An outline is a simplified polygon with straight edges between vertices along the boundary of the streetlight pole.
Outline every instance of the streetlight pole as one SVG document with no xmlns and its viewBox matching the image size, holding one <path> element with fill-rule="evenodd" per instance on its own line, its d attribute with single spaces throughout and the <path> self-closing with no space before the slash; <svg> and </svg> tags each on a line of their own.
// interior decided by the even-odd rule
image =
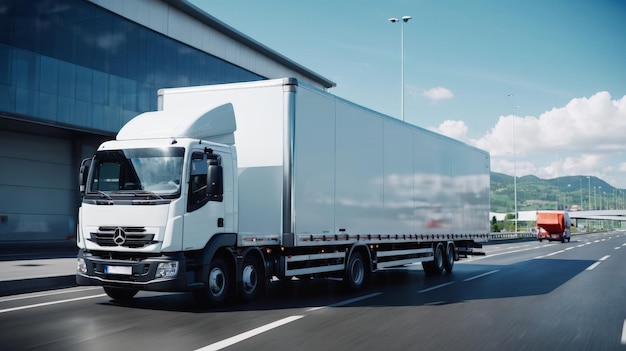
<svg viewBox="0 0 626 351">
<path fill-rule="evenodd" d="M 580 210 L 582 211 L 584 206 L 583 202 L 582 193 L 582 178 L 579 178 L 579 182 L 580 196 Z"/>
<path fill-rule="evenodd" d="M 404 121 L 404 23 L 408 22 L 413 17 L 409 16 L 403 16 L 401 19 L 401 75 L 401 120 Z M 392 23 L 400 22 L 400 19 L 396 18 L 391 18 L 387 19 Z"/>
<path fill-rule="evenodd" d="M 592 209 L 591 204 L 591 191 L 590 180 L 590 176 L 587 176 L 588 182 L 588 197 L 589 209 L 587 210 L 591 210 Z"/>
<path fill-rule="evenodd" d="M 514 184 L 514 210 L 515 230 L 516 234 L 518 231 L 518 219 L 517 196 L 517 191 L 516 168 L 516 142 L 515 117 L 515 113 L 513 113 L 513 156 L 513 164 L 514 168 L 513 172 Z M 513 98 L 513 94 L 506 95 Z M 514 105 L 514 109 L 520 107 Z"/>
</svg>

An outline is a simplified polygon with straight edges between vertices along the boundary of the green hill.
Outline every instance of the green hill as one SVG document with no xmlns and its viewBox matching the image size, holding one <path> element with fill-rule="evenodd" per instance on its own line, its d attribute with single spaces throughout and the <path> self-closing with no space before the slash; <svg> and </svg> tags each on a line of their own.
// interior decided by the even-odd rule
<svg viewBox="0 0 626 351">
<path fill-rule="evenodd" d="M 557 209 L 577 207 L 584 210 L 593 209 L 620 209 L 625 208 L 626 190 L 616 188 L 596 177 L 578 176 L 570 176 L 551 179 L 543 179 L 530 175 L 517 178 L 517 203 L 518 211 Z M 513 177 L 505 174 L 492 172 L 490 189 L 491 203 L 491 211 L 501 213 L 514 212 L 514 184 Z"/>
</svg>

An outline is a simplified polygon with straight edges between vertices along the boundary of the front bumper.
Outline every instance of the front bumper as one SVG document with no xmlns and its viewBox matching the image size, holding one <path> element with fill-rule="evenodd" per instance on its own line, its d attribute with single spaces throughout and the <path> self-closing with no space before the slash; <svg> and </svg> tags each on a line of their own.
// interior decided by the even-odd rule
<svg viewBox="0 0 626 351">
<path fill-rule="evenodd" d="M 181 291 L 189 291 L 188 286 L 185 272 L 186 272 L 185 260 L 182 254 L 171 254 L 152 257 L 117 259 L 112 259 L 103 257 L 94 253 L 87 252 L 80 249 L 76 259 L 84 261 L 83 271 L 77 269 L 76 280 L 77 285 L 90 285 L 119 287 L 137 289 L 141 290 L 174 292 Z M 170 263 L 172 262 L 178 262 L 178 270 L 176 275 L 172 277 L 156 278 L 158 263 Z"/>
</svg>

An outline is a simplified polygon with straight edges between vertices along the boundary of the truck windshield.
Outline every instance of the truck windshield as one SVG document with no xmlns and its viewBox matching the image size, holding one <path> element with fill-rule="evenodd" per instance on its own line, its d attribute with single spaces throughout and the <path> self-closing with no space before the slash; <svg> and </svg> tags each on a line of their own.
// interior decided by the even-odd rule
<svg viewBox="0 0 626 351">
<path fill-rule="evenodd" d="M 96 193 L 102 196 L 109 197 L 117 194 L 122 195 L 144 196 L 156 198 L 171 198 L 179 196 L 182 172 L 184 148 L 140 148 L 136 149 L 105 150 L 97 152 L 92 163 L 92 172 L 89 182 L 88 193 Z"/>
</svg>

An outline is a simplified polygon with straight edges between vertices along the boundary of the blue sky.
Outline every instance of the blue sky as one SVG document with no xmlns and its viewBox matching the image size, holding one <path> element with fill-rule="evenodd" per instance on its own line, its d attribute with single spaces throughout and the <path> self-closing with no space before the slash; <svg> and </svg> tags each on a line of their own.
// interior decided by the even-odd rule
<svg viewBox="0 0 626 351">
<path fill-rule="evenodd" d="M 600 177 L 616 187 L 626 188 L 626 36 L 626 1 L 616 0 L 527 0 L 357 1 L 318 0 L 310 1 L 190 0 L 193 4 L 237 30 L 294 61 L 337 83 L 329 92 L 391 116 L 400 118 L 401 66 L 401 25 L 389 23 L 388 18 L 408 15 L 413 17 L 404 27 L 405 121 L 448 135 L 489 151 L 492 158 L 492 171 L 521 176 L 531 173 L 545 179 L 567 175 L 591 175 Z"/>
</svg>

